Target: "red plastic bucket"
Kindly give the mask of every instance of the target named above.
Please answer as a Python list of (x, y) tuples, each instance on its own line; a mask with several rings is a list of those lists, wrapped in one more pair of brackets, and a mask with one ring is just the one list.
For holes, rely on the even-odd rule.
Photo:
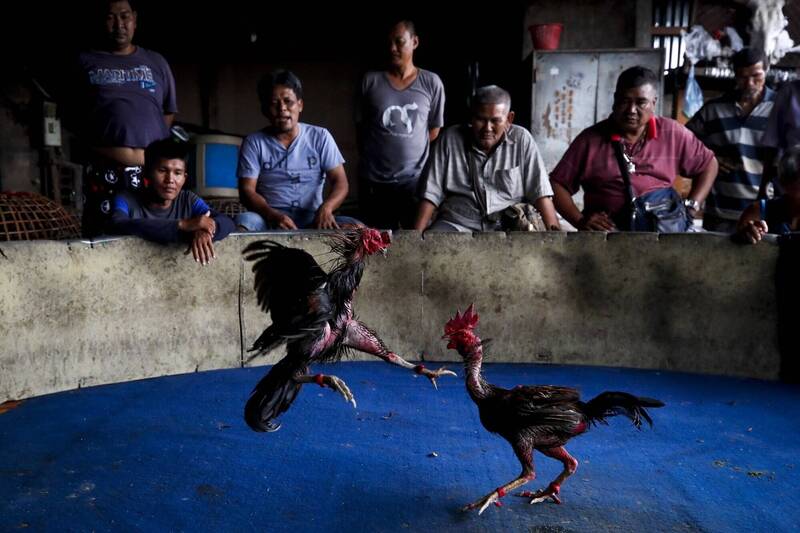
[(538, 50), (553, 50), (558, 49), (559, 45), (560, 37), (563, 28), (563, 24), (559, 23), (550, 23), (546, 24), (538, 24), (529, 26), (529, 32), (530, 32), (534, 48)]

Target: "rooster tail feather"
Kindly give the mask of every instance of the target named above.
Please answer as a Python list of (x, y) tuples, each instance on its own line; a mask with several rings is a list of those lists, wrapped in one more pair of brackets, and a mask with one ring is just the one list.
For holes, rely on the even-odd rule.
[(269, 429), (269, 422), (276, 418), (288, 409), (301, 389), (302, 385), (293, 379), (296, 374), (306, 372), (307, 368), (285, 358), (273, 366), (269, 372), (258, 382), (247, 401), (244, 412), (244, 417), (247, 424), (255, 431), (263, 432)]
[(585, 404), (585, 410), (590, 422), (607, 424), (606, 418), (619, 415), (629, 418), (637, 429), (641, 429), (642, 419), (652, 427), (652, 419), (646, 409), (663, 407), (664, 403), (656, 399), (635, 396), (628, 393), (607, 391), (602, 393)]

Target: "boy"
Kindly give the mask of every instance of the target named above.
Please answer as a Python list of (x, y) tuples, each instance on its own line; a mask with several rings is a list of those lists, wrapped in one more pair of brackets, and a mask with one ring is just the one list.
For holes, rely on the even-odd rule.
[(137, 196), (128, 191), (123, 191), (115, 197), (113, 205), (111, 233), (123, 235), (134, 235), (158, 243), (189, 242), (194, 259), (206, 266), (215, 256), (212, 241), (224, 239), (234, 228), (234, 223), (229, 217), (212, 211), (204, 201), (193, 192), (182, 190), (186, 177), (187, 146), (169, 139), (152, 142), (145, 150), (145, 189)]

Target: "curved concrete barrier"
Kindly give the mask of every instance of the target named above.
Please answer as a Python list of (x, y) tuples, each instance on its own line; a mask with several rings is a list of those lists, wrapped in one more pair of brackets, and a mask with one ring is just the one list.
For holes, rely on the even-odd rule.
[[(444, 323), (456, 310), (474, 302), (481, 317), (481, 336), (493, 339), (486, 361), (608, 365), (776, 379), (780, 366), (776, 327), (775, 268), (779, 247), (765, 242), (758, 246), (738, 246), (724, 236), (704, 234), (657, 235), (653, 234), (549, 233), (430, 234), (423, 240), (417, 232), (398, 232), (388, 258), (372, 257), (356, 299), (357, 314), (379, 332), (389, 346), (409, 359), (458, 360), (440, 339)], [(0, 244), (0, 401), (99, 384), (242, 365), (244, 353), (268, 322), (255, 303), (250, 266), (241, 259), (241, 249), (260, 235), (234, 235), (217, 245), (218, 259), (209, 267), (198, 266), (179, 246), (161, 246), (130, 238), (91, 243), (46, 241)], [(275, 240), (310, 250), (322, 264), (327, 258), (322, 234), (270, 235)], [(252, 364), (273, 363), (283, 353), (278, 351)]]

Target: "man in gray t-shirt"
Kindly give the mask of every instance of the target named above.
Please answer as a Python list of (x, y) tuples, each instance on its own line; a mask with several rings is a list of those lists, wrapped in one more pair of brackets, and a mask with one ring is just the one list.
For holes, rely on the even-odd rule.
[(389, 33), (390, 64), (387, 70), (368, 72), (363, 79), (360, 94), (360, 104), (356, 118), (359, 134), (360, 164), (360, 184), (359, 195), (362, 214), (368, 224), (374, 227), (393, 229), (412, 227), (416, 210), (416, 188), (419, 177), (428, 157), (430, 144), (436, 137), (443, 124), (444, 90), (441, 80), (435, 73), (416, 67), (413, 62), (413, 54), (419, 43), (413, 23), (405, 20), (395, 24)]
[[(503, 210), (520, 203), (532, 204), (539, 213), (547, 230), (560, 230), (552, 199), (553, 193), (544, 164), (533, 137), (526, 129), (512, 124), (514, 116), (509, 93), (497, 86), (480, 87), (473, 98), (470, 124), (446, 129), (432, 151), (431, 158), (421, 179), (420, 188), (421, 201), (414, 229), (422, 231), (427, 229), (438, 231), (479, 231), (500, 229), (500, 217)], [(428, 224), (438, 208), (437, 218), (428, 229)]]

